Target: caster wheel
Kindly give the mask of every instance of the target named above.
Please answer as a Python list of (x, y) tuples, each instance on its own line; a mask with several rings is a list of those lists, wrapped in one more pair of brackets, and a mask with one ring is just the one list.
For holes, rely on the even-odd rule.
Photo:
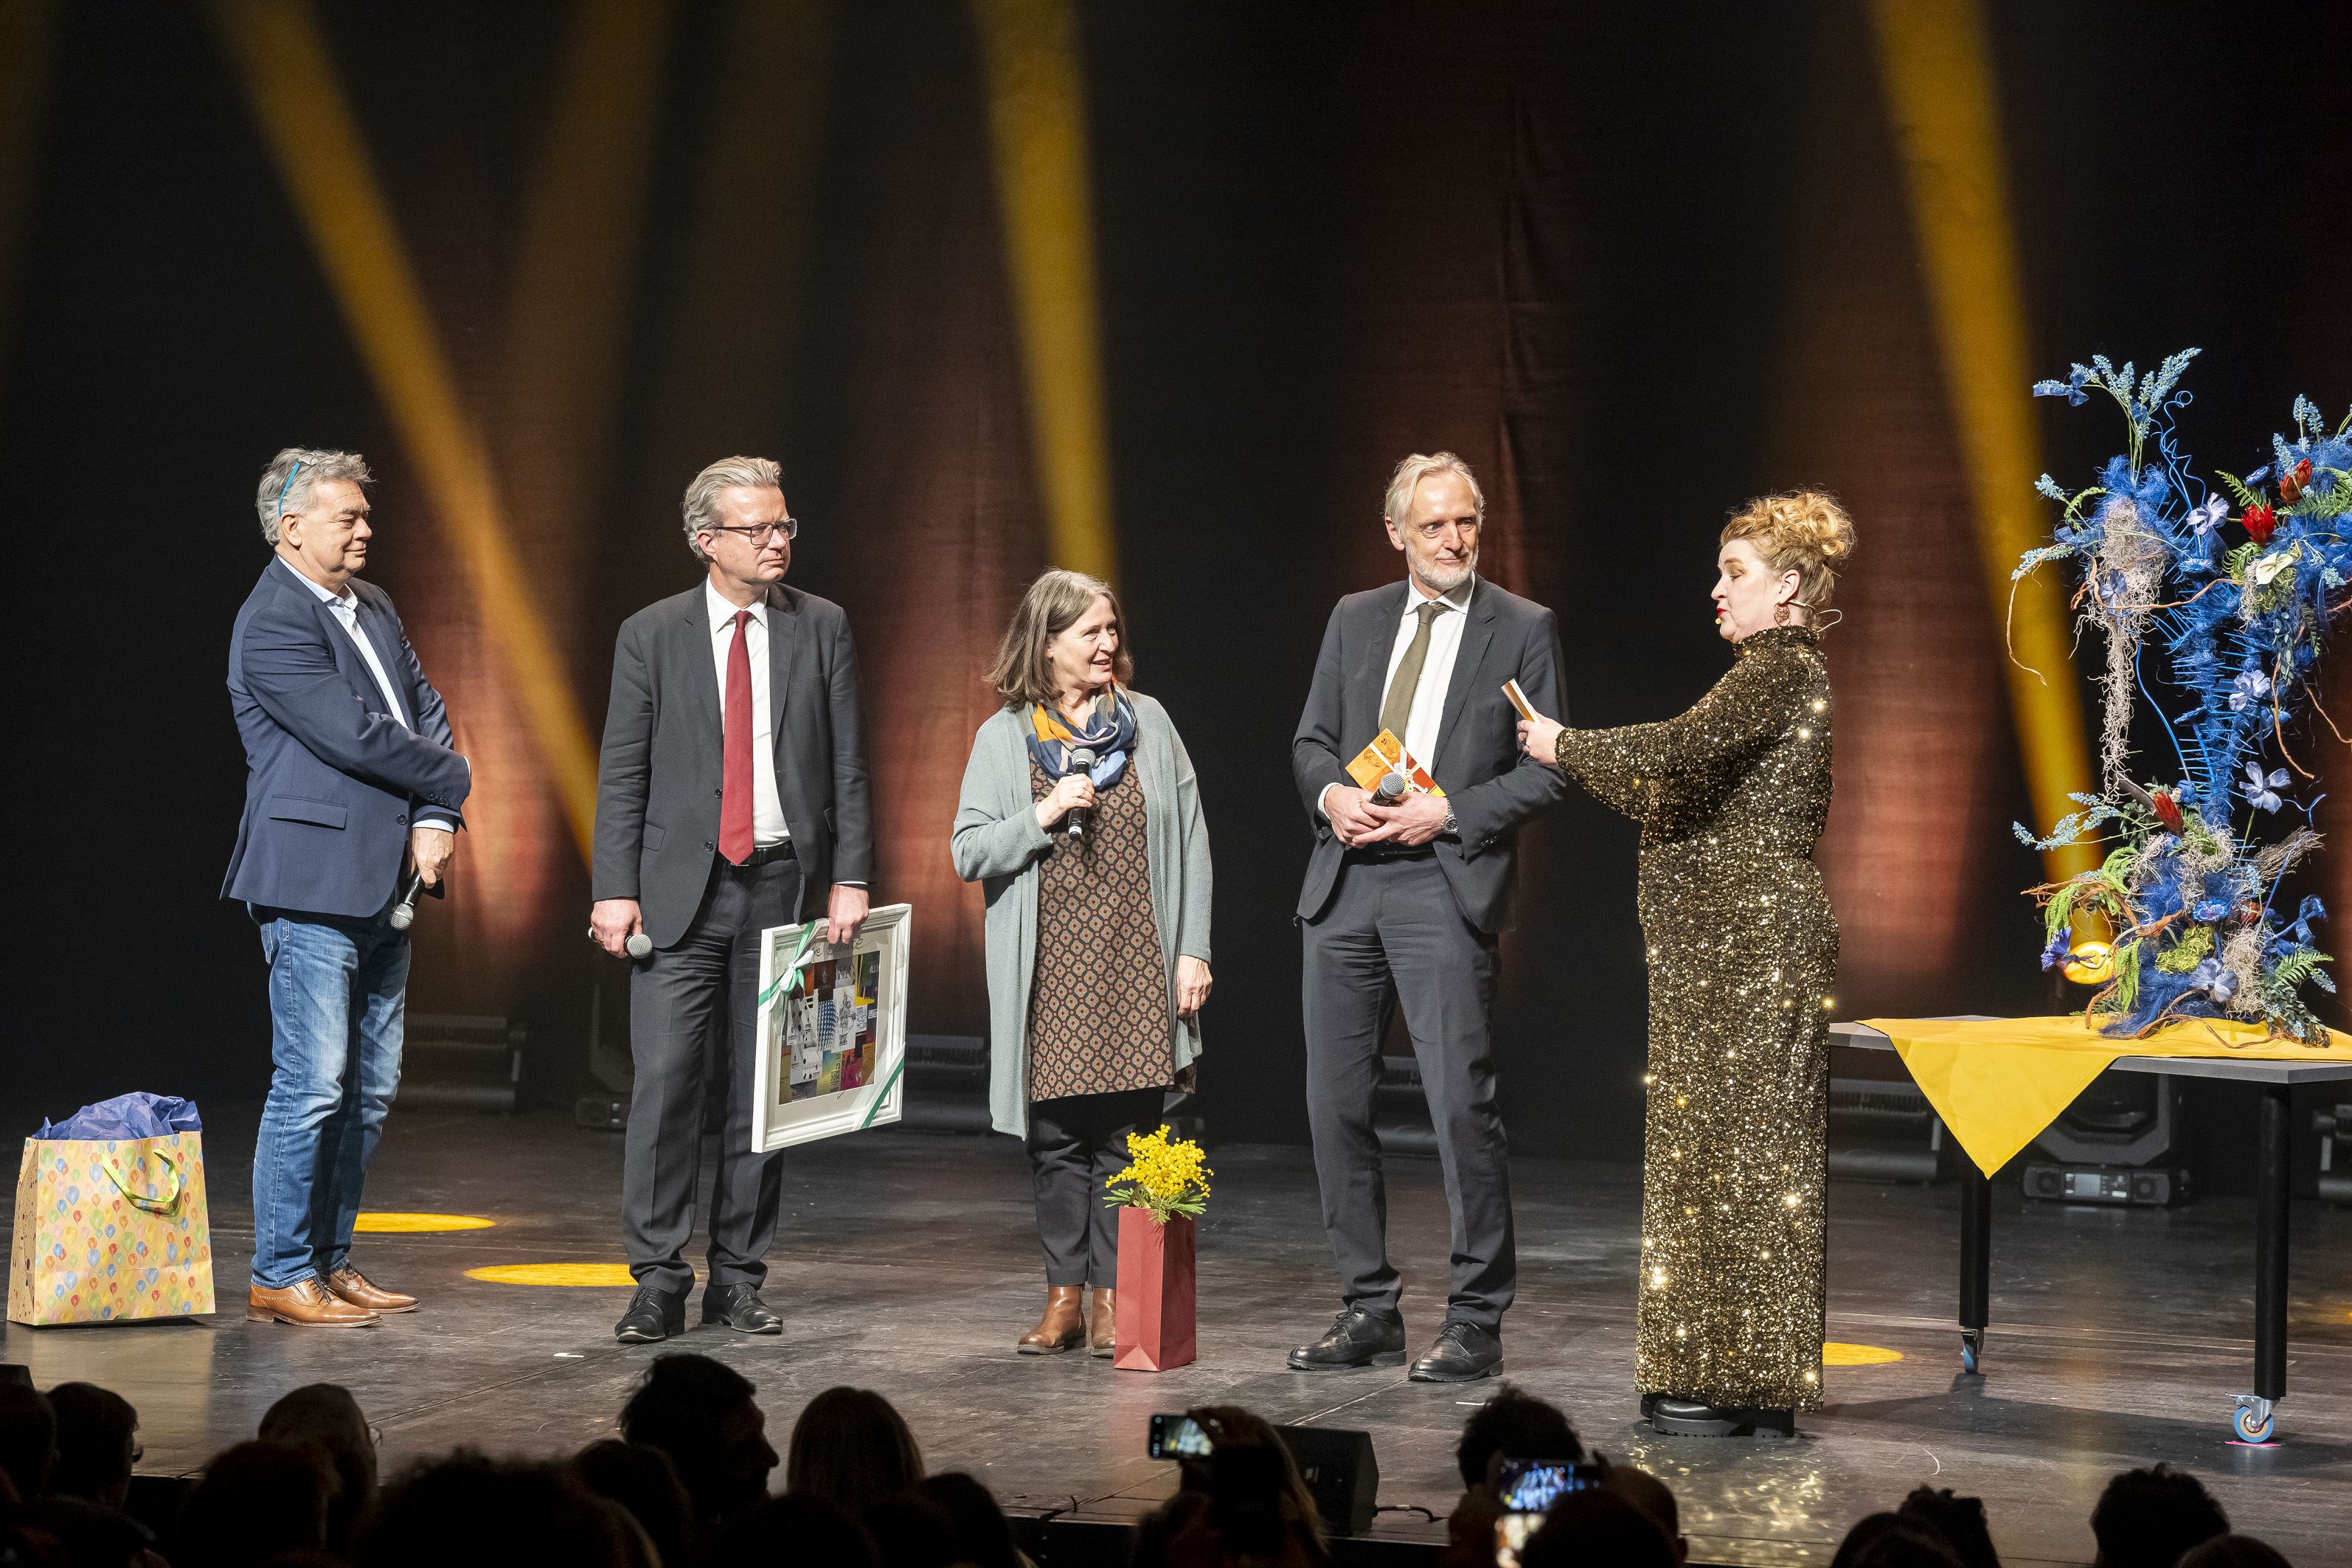
[(2269, 1401), (2256, 1399), (2241, 1402), (2234, 1409), (2231, 1426), (2240, 1441), (2250, 1444), (2266, 1444), (2272, 1442), (2274, 1426), (2274, 1414)]
[(1963, 1331), (1960, 1356), (1962, 1369), (1965, 1373), (1975, 1374), (1981, 1371), (1982, 1339), (1980, 1331)]

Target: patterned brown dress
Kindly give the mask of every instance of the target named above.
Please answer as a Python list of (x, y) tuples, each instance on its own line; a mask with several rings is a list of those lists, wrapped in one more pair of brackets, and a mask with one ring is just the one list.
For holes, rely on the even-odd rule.
[[(1146, 803), (1139, 768), (1130, 764), (1115, 784), (1099, 789), (1092, 826), (1082, 840), (1057, 830), (1039, 869), (1037, 951), (1027, 1019), (1031, 1101), (1169, 1086), (1174, 1077), (1168, 978), (1151, 898), (1146, 830)], [(1055, 782), (1033, 758), (1029, 765), (1034, 801), (1051, 794)]]

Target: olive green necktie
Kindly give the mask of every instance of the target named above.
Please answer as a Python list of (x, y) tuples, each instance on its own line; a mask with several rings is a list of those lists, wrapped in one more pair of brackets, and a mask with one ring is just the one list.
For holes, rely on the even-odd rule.
[(1433, 622), (1445, 606), (1438, 601), (1426, 601), (1418, 607), (1420, 624), (1389, 685), (1381, 711), (1381, 724), (1403, 744), (1414, 698), (1428, 655)]

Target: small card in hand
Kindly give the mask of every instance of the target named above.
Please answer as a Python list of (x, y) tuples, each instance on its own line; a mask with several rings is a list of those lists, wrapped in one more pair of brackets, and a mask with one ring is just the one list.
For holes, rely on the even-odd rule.
[(1444, 796), (1444, 793), (1424, 768), (1406, 751), (1392, 732), (1384, 728), (1374, 741), (1349, 763), (1348, 771), (1359, 786), (1377, 794), (1383, 777), (1391, 771), (1403, 774), (1412, 792)]
[(1516, 679), (1506, 680), (1501, 689), (1508, 700), (1523, 719), (1533, 720), (1538, 716)]

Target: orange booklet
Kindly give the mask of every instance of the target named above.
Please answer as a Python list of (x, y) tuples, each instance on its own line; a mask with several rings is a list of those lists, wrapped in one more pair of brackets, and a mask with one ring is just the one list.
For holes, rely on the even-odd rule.
[(1402, 773), (1411, 791), (1442, 797), (1444, 794), (1427, 772), (1405, 749), (1391, 731), (1384, 728), (1374, 741), (1349, 764), (1348, 772), (1360, 787), (1377, 794), (1383, 776), (1391, 772)]

